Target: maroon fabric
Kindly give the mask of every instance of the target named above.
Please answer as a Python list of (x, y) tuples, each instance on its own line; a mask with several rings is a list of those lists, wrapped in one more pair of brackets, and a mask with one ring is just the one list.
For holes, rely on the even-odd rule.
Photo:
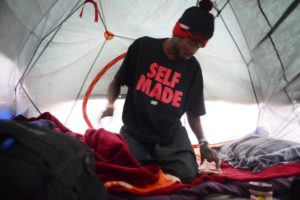
[(233, 167), (227, 163), (223, 162), (221, 166), (223, 172), (222, 177), (225, 179), (235, 181), (255, 181), (272, 179), (284, 177), (295, 176), (300, 175), (300, 162), (281, 164), (272, 166), (265, 169), (257, 173), (253, 173), (251, 170), (245, 169), (246, 170), (241, 169), (237, 169)]
[(41, 116), (35, 117), (33, 117), (25, 120), (31, 122), (40, 120), (42, 119), (52, 121), (55, 125), (54, 131), (61, 132), (65, 133), (73, 137), (75, 137), (82, 141), (83, 141), (83, 135), (79, 133), (74, 132), (65, 126), (54, 116), (50, 113), (49, 112), (45, 112), (40, 115)]
[(143, 168), (140, 164), (130, 153), (126, 142), (121, 135), (107, 131), (104, 129), (87, 129), (84, 135), (77, 133), (73, 132), (68, 128), (63, 125), (58, 119), (49, 112), (45, 112), (39, 116), (28, 119), (28, 121), (33, 121), (37, 120), (44, 119), (54, 122), (56, 126), (55, 131), (63, 132), (69, 135), (77, 138), (88, 145), (92, 149), (94, 153), (96, 164), (96, 174), (103, 182), (112, 180), (125, 181), (131, 184), (141, 186), (156, 182), (158, 179), (160, 167), (155, 165), (150, 165)]
[(65, 127), (57, 118), (50, 113), (49, 112), (45, 112), (40, 115), (41, 116), (29, 118), (27, 121), (35, 121), (40, 119), (44, 119), (54, 122), (56, 126), (56, 130), (66, 133), (67, 132), (72, 132), (69, 128)]
[(142, 167), (138, 161), (130, 154), (127, 144), (121, 135), (107, 131), (104, 129), (88, 129), (84, 136), (84, 141), (90, 148), (94, 150), (95, 154), (96, 164), (96, 172), (99, 178), (103, 181), (108, 181), (112, 180), (125, 181), (134, 185), (144, 186), (145, 185), (156, 182), (158, 179), (158, 173), (161, 167), (154, 165), (150, 165), (146, 167)]

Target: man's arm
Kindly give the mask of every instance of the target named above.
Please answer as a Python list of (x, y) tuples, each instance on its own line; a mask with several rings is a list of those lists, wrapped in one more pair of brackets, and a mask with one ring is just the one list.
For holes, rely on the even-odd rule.
[(188, 122), (197, 139), (199, 143), (199, 145), (202, 141), (206, 140), (205, 139), (202, 127), (201, 122), (200, 116), (195, 116), (197, 117), (192, 116), (189, 112), (187, 112), (187, 116)]
[(187, 117), (189, 124), (197, 139), (200, 146), (201, 164), (203, 163), (204, 159), (207, 159), (210, 163), (210, 161), (214, 161), (216, 165), (216, 168), (219, 168), (219, 160), (215, 151), (212, 150), (209, 146), (205, 138), (202, 127), (201, 122), (200, 116), (194, 116), (188, 112), (187, 113)]
[(107, 96), (108, 102), (106, 109), (102, 114), (101, 118), (108, 116), (112, 116), (114, 111), (114, 103), (117, 98), (118, 97), (120, 93), (120, 88), (121, 86), (114, 78), (109, 85), (108, 90), (108, 92)]

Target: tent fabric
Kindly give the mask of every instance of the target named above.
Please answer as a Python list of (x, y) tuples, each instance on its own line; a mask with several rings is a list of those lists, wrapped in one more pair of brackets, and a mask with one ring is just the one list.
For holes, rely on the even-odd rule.
[[(49, 111), (59, 117), (61, 121), (69, 127), (80, 126), (83, 130), (87, 128), (81, 112), (81, 100), (94, 77), (106, 64), (119, 55), (125, 52), (134, 39), (145, 35), (162, 38), (170, 37), (172, 28), (185, 9), (196, 4), (196, 0), (148, 0), (140, 1), (130, 0), (122, 1), (112, 0), (108, 1), (96, 0), (98, 21), (95, 21), (95, 4), (81, 0), (30, 0), (26, 1), (4, 0), (0, 3), (0, 61), (1, 69), (0, 90), (0, 106), (13, 108), (18, 113), (25, 113), (29, 116), (36, 116), (43, 112)], [(247, 125), (253, 130), (260, 126), (269, 130), (274, 137), (300, 142), (300, 108), (299, 104), (300, 94), (300, 58), (299, 54), (300, 28), (298, 21), (300, 17), (299, 0), (283, 0), (265, 1), (249, 0), (245, 1), (233, 0), (213, 0), (214, 7), (212, 11), (215, 17), (215, 32), (213, 37), (205, 48), (199, 50), (195, 56), (200, 63), (204, 74), (205, 100), (214, 107), (221, 102), (235, 105), (250, 106), (253, 115), (247, 112), (235, 114), (235, 110), (230, 107), (222, 107), (210, 118), (220, 127), (216, 131), (209, 128), (204, 118), (204, 127), (211, 134), (228, 139), (247, 134), (251, 130), (245, 130)], [(107, 86), (120, 64), (119, 61), (109, 70), (104, 75), (95, 87), (91, 95), (91, 99), (100, 99), (105, 97)], [(230, 135), (239, 123), (245, 123), (235, 136)], [(95, 107), (88, 107), (88, 112), (95, 124), (97, 116), (91, 114)], [(111, 40), (104, 37), (108, 30), (113, 35)], [(126, 94), (126, 89), (122, 89), (122, 94)], [(230, 128), (225, 131), (225, 124)]]

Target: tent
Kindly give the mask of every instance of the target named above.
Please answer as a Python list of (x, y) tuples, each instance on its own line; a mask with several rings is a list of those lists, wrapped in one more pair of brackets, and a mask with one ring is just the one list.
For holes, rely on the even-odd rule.
[[(172, 28), (185, 9), (197, 4), (197, 0), (111, 0), (107, 1), (97, 0), (1, 0), (0, 5), (0, 117), (6, 119), (20, 114), (30, 118), (48, 112), (54, 116), (65, 126), (82, 135), (86, 130), (95, 131), (102, 127), (117, 134), (121, 125), (121, 114), (126, 88), (122, 88), (121, 94), (116, 103), (115, 115), (110, 119), (98, 120), (106, 105), (106, 93), (108, 84), (117, 70), (128, 47), (135, 39), (145, 35), (160, 38), (170, 37)], [(205, 48), (199, 50), (195, 56), (200, 63), (203, 72), (205, 99), (207, 114), (202, 117), (203, 128), (209, 143), (222, 142), (239, 138), (255, 130), (267, 130), (271, 137), (300, 143), (300, 23), (300, 11), (299, 0), (212, 0), (215, 19), (215, 32), (213, 37)], [(261, 175), (270, 178), (270, 173), (277, 177), (299, 175), (300, 165), (290, 163), (269, 169)], [(204, 195), (196, 192), (211, 191), (212, 186), (210, 181), (190, 189), (181, 190), (174, 196), (155, 196), (143, 199), (181, 199), (188, 194)], [(226, 165), (227, 172), (234, 172), (235, 176), (227, 175), (226, 180), (232, 178), (239, 182), (244, 175)], [(196, 141), (193, 134), (189, 134), (193, 144)], [(188, 126), (185, 115), (182, 119), (182, 123)], [(122, 196), (116, 196), (116, 199), (127, 199)], [(237, 187), (235, 183), (225, 187)], [(200, 178), (197, 183), (204, 180)], [(256, 177), (252, 173), (250, 177)]]
[[(0, 41), (1, 89), (0, 108), (29, 116), (36, 116), (43, 112), (50, 112), (56, 116), (67, 126), (77, 132), (84, 132), (88, 127), (82, 111), (83, 101), (89, 86), (91, 90), (86, 101), (86, 117), (95, 128), (104, 127), (117, 133), (121, 123), (122, 95), (118, 101), (115, 118), (99, 123), (99, 117), (104, 108), (107, 85), (122, 62), (113, 60), (123, 54), (134, 39), (145, 35), (153, 37), (170, 37), (173, 26), (185, 9), (196, 4), (196, 0), (153, 0), (137, 1), (131, 0), (121, 1), (115, 0), (111, 1), (35, 0), (20, 1), (14, 0), (5, 0), (0, 2)], [(300, 16), (298, 0), (255, 1), (221, 0), (213, 0), (214, 6), (212, 12), (215, 17), (216, 30), (207, 47), (199, 50), (195, 56), (199, 60), (204, 74), (205, 94), (207, 113), (203, 118), (203, 125), (208, 139), (213, 143), (237, 138), (248, 133), (258, 127), (263, 127), (270, 131), (272, 136), (300, 142), (299, 132), (300, 128), (299, 100), (300, 98), (299, 57), (300, 26), (298, 22)], [(98, 73), (104, 73), (92, 88), (91, 84)], [(111, 66), (106, 66), (111, 62)]]

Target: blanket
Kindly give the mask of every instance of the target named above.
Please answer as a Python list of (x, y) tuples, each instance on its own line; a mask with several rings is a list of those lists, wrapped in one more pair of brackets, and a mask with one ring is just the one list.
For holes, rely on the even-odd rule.
[(36, 118), (31, 118), (27, 121), (33, 121), (42, 119), (51, 121), (57, 126), (53, 129), (77, 138), (89, 146), (94, 152), (96, 164), (96, 173), (100, 180), (104, 182), (110, 192), (115, 193), (125, 193), (143, 196), (152, 195), (158, 195), (169, 194), (184, 188), (191, 188), (196, 186), (205, 181), (210, 181), (222, 184), (226, 181), (234, 181), (267, 180), (276, 178), (300, 175), (300, 163), (289, 163), (273, 166), (254, 174), (250, 170), (246, 170), (237, 169), (225, 162), (221, 163), (222, 174), (213, 174), (207, 173), (201, 174), (192, 184), (180, 184), (173, 180), (166, 177), (167, 175), (162, 172), (160, 167), (156, 165), (150, 165), (145, 167), (141, 166), (137, 160), (130, 154), (126, 141), (119, 134), (110, 132), (103, 129), (87, 129), (85, 133), (81, 134), (73, 132), (62, 124), (59, 120), (49, 113), (44, 113)]

